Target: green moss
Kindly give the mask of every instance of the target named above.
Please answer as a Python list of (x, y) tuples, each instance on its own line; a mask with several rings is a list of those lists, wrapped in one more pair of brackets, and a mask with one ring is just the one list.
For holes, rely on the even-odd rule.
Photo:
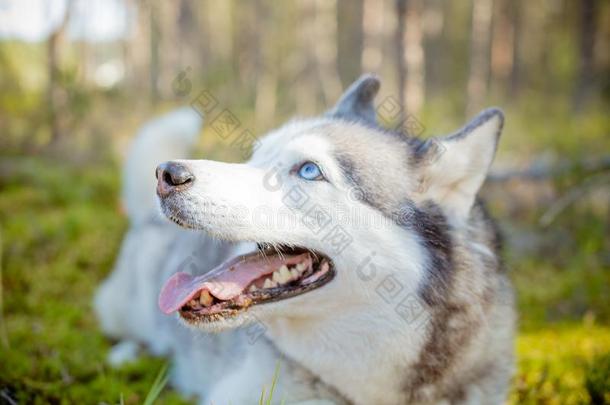
[[(567, 323), (563, 324), (546, 326), (535, 332), (522, 332), (517, 339), (517, 347), (518, 369), (514, 379), (510, 402), (517, 404), (577, 404), (590, 403), (589, 390), (585, 383), (590, 373), (590, 363), (599, 356), (610, 352), (610, 327), (588, 326), (584, 324)], [(607, 369), (602, 371), (596, 381), (600, 381), (605, 374), (606, 380), (610, 375)]]
[(610, 404), (610, 353), (606, 353), (606, 354), (595, 357), (590, 363), (585, 373), (585, 386), (593, 404)]
[[(118, 173), (115, 167), (78, 167), (37, 159), (15, 159), (11, 164), (12, 171), (0, 177), (0, 217), (2, 248), (2, 271), (3, 323), (0, 330), (6, 331), (6, 341), (0, 343), (0, 386), (5, 394), (22, 403), (118, 403), (135, 404), (142, 403), (163, 363), (162, 359), (144, 358), (119, 370), (113, 370), (103, 363), (111, 345), (99, 332), (91, 307), (91, 297), (100, 280), (109, 272), (127, 224), (117, 210)], [(166, 388), (160, 397), (159, 403), (184, 403), (177, 394)]]

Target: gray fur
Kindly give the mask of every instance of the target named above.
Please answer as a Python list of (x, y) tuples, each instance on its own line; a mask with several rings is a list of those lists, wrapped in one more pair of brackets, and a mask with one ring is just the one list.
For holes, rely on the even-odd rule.
[[(430, 387), (435, 387), (436, 395), (440, 392), (456, 401), (465, 395), (464, 387), (485, 378), (486, 373), (504, 373), (502, 378), (507, 379), (511, 372), (511, 364), (488, 359), (470, 369), (464, 369), (459, 363), (461, 354), (473, 349), (473, 336), (512, 333), (512, 315), (501, 323), (501, 331), (490, 330), (490, 324), (495, 321), (490, 315), (497, 311), (512, 313), (512, 301), (510, 290), (504, 277), (498, 254), (499, 242), (495, 227), (486, 213), (482, 203), (478, 202), (473, 209), (469, 223), (465, 229), (450, 228), (437, 207), (432, 204), (412, 217), (412, 226), (416, 226), (429, 252), (430, 257), (429, 280), (422, 290), (422, 297), (434, 313), (430, 325), (430, 337), (420, 355), (420, 359), (405, 381), (405, 389), (411, 401), (429, 401)], [(495, 254), (491, 257), (472, 250), (468, 245), (472, 242), (483, 245)], [(470, 290), (470, 285), (477, 285), (479, 292)], [(477, 262), (485, 264), (479, 267), (472, 267)]]
[(453, 134), (449, 135), (448, 139), (455, 140), (462, 138), (466, 136), (486, 122), (495, 116), (500, 117), (501, 123), (497, 132), (496, 133), (496, 137), (498, 141), (504, 124), (504, 113), (499, 108), (491, 107), (493, 108), (488, 108), (482, 111), (476, 116), (468, 123), (462, 128)]
[(327, 115), (335, 118), (339, 118), (351, 121), (360, 121), (369, 125), (377, 126), (376, 113), (374, 106), (374, 99), (380, 87), (380, 81), (375, 75), (367, 74), (362, 76), (347, 89), (335, 106)]

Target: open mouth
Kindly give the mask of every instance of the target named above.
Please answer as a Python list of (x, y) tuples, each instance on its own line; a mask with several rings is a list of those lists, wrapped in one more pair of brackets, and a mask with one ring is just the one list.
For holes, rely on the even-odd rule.
[(181, 317), (190, 322), (215, 321), (234, 316), (251, 306), (286, 299), (321, 287), (333, 279), (335, 272), (332, 261), (326, 255), (303, 248), (291, 248), (282, 246), (272, 249), (259, 246), (257, 251), (231, 259), (205, 274), (198, 276), (193, 276), (186, 273), (177, 273), (166, 282), (159, 295), (159, 308), (167, 314), (178, 310)]

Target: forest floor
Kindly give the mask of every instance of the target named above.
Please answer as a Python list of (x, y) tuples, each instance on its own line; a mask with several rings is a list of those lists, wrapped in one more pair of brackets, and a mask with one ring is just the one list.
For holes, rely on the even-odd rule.
[[(93, 292), (102, 279), (110, 272), (127, 225), (118, 208), (119, 171), (116, 166), (76, 166), (42, 158), (4, 158), (0, 178), (0, 371), (0, 403), (9, 403), (8, 397), (18, 403), (114, 403), (137, 404), (144, 401), (165, 361), (147, 356), (119, 369), (110, 368), (103, 362), (111, 344), (99, 331), (91, 306)], [(599, 248), (594, 239), (585, 238), (566, 265), (558, 265), (546, 255), (522, 256), (508, 253), (508, 266), (518, 294), (520, 325), (516, 344), (518, 364), (510, 395), (510, 403), (579, 404), (604, 400), (596, 396), (605, 391), (607, 396), (610, 376), (610, 320), (608, 304), (609, 272), (590, 258)], [(159, 403), (177, 404), (186, 402), (175, 392), (166, 387), (158, 398)]]

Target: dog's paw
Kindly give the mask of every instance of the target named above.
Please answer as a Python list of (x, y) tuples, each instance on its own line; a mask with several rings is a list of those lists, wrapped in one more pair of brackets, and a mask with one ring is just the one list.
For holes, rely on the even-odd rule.
[(139, 347), (138, 343), (131, 341), (121, 341), (112, 347), (107, 357), (107, 361), (110, 365), (114, 367), (118, 367), (126, 363), (131, 362), (137, 359), (139, 351)]

